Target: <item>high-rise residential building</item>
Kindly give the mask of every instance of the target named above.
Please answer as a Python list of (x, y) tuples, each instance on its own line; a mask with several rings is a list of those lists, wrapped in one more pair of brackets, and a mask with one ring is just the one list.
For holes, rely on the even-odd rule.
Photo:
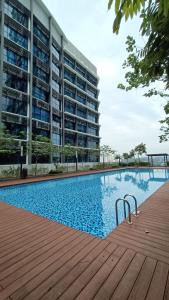
[[(0, 0), (0, 40), (1, 44), (0, 63), (0, 120), (5, 126), (8, 131), (26, 144), (31, 139), (35, 139), (37, 135), (45, 136), (51, 139), (53, 144), (62, 146), (67, 144), (85, 149), (85, 161), (95, 161), (96, 157), (91, 150), (99, 147), (99, 119), (98, 82), (97, 69), (67, 38), (49, 11), (41, 0)], [(31, 154), (27, 155), (27, 161), (31, 162)]]

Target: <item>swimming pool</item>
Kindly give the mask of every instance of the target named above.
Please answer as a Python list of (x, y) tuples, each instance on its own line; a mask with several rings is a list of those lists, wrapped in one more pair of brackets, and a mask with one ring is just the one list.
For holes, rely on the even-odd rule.
[[(20, 185), (9, 187), (0, 188), (0, 200), (7, 203), (26, 210), (38, 215), (45, 217), (76, 229), (84, 231), (98, 237), (104, 238), (116, 227), (115, 212), (115, 202), (117, 198), (122, 197), (127, 193), (133, 194), (137, 199), (139, 205), (169, 179), (169, 170), (161, 169), (126, 169), (124, 170), (118, 170), (91, 175), (41, 182), (37, 183)], [(120, 223), (123, 219), (123, 209), (120, 203), (119, 217)], [(134, 210), (134, 203), (131, 204), (132, 210)]]

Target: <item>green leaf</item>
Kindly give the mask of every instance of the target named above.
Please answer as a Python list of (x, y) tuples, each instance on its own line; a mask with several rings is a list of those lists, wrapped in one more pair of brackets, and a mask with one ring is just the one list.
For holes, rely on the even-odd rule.
[(115, 10), (116, 16), (119, 10), (121, 0), (116, 0), (115, 5)]
[(108, 5), (108, 9), (109, 11), (113, 3), (113, 0), (109, 0)]

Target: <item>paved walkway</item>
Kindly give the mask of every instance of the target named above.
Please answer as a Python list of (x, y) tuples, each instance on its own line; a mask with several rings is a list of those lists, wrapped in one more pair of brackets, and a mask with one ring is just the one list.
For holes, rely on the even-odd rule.
[(48, 300), (60, 299), (69, 300), (73, 299), (84, 300), (95, 299), (99, 300), (116, 299), (123, 300), (128, 299), (142, 300), (140, 299), (154, 300), (169, 299), (169, 182), (168, 182), (139, 207), (141, 212), (139, 217), (133, 217), (133, 224), (123, 223), (104, 240), (95, 237), (87, 234), (67, 227), (6, 204), (0, 201), (0, 300), (19, 300), (23, 299), (28, 300), (35, 300), (39, 299)]

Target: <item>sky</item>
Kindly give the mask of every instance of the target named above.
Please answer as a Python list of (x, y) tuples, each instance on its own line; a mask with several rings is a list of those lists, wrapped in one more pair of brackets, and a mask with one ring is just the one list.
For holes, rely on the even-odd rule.
[(144, 44), (144, 40), (139, 33), (139, 17), (126, 23), (122, 23), (119, 35), (112, 34), (112, 25), (114, 17), (113, 9), (110, 11), (107, 10), (107, 0), (43, 0), (46, 5), (70, 41), (97, 67), (98, 75), (100, 79), (99, 83), (100, 95), (99, 93), (100, 108), (99, 106), (101, 128), (100, 132), (101, 140), (101, 144), (109, 145), (115, 150), (120, 153), (128, 152), (137, 145), (143, 142), (147, 145), (147, 152), (152, 153), (166, 152), (169, 153), (169, 142), (159, 144), (160, 126), (159, 120), (165, 117), (163, 109), (165, 101), (158, 98), (146, 98), (142, 96), (144, 92), (141, 88), (127, 92), (116, 88), (119, 83), (125, 83), (124, 78), (125, 70), (123, 70), (122, 65), (127, 56), (125, 45), (127, 35), (131, 35), (135, 37), (137, 41), (137, 45), (140, 46)]

